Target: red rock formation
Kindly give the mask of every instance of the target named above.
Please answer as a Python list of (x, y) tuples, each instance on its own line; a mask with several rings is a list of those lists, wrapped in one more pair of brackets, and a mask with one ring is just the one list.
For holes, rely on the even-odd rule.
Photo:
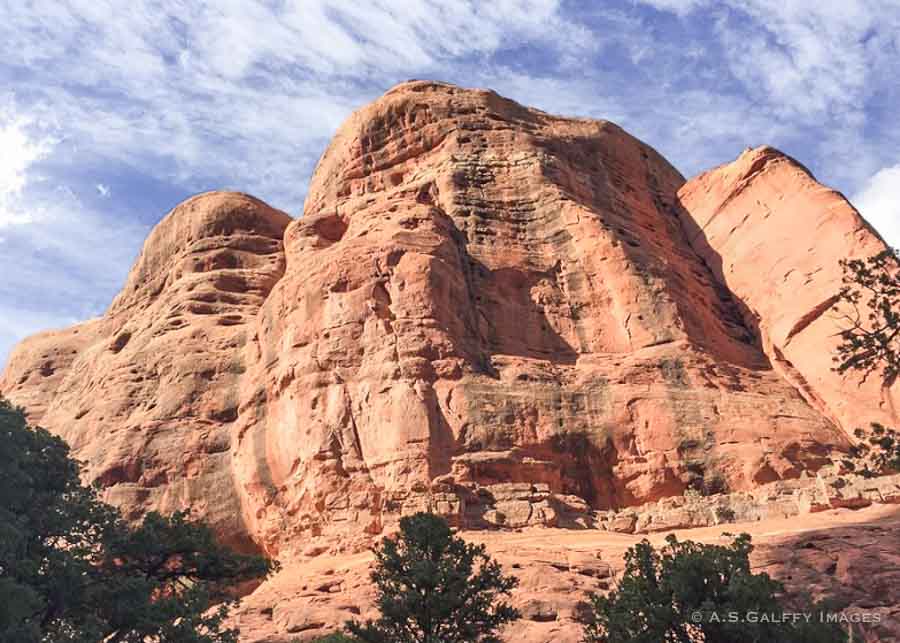
[(150, 235), (122, 290), (103, 317), (60, 332), (43, 333), (23, 342), (13, 353), (0, 384), (3, 393), (29, 411), (32, 420), (63, 436), (86, 466), (87, 476), (105, 486), (107, 499), (123, 507), (132, 517), (154, 508), (166, 512), (188, 508), (211, 523), (224, 539), (238, 546), (253, 546), (240, 515), (240, 502), (230, 469), (230, 426), (237, 417), (239, 379), (245, 369), (244, 347), (248, 340), (247, 326), (284, 270), (281, 236), (291, 218), (251, 197), (232, 193), (209, 193), (190, 198), (168, 214)]
[[(483, 91), (410, 81), (354, 114), (340, 130), (315, 171), (303, 217), (295, 221), (247, 196), (216, 193), (193, 198), (178, 207), (153, 231), (125, 287), (101, 320), (26, 341), (16, 350), (0, 382), (0, 392), (30, 407), (34, 419), (66, 437), (111, 498), (134, 514), (192, 506), (230, 541), (287, 556), (322, 535), (322, 547), (359, 548), (406, 512), (429, 507), (463, 526), (593, 525), (592, 510), (641, 504), (694, 489), (739, 491), (816, 469), (847, 442), (817, 380), (804, 322), (815, 305), (776, 299), (799, 314), (785, 315), (737, 275), (770, 274), (791, 259), (806, 273), (846, 253), (881, 243), (864, 227), (832, 240), (822, 231), (815, 259), (761, 253), (737, 256), (723, 272), (695, 229), (706, 228), (709, 248), (717, 247), (696, 181), (688, 184), (657, 152), (609, 122), (556, 118)], [(724, 179), (731, 170), (722, 169), (700, 180), (711, 202), (744, 203), (765, 182), (745, 180), (743, 192)]]
[(837, 260), (872, 256), (885, 249), (883, 241), (841, 194), (818, 183), (807, 169), (789, 157), (767, 146), (746, 151), (735, 161), (694, 178), (679, 190), (680, 215), (692, 247), (720, 282), (738, 297), (746, 325), (759, 331), (767, 355), (778, 373), (794, 385), (814, 407), (850, 432), (875, 420), (893, 426), (898, 420), (900, 388), (883, 389), (876, 376), (864, 383), (856, 372), (843, 376), (831, 371), (841, 325), (840, 311), (833, 311), (843, 275)]
[[(303, 218), (291, 224), (285, 236), (286, 272), (257, 319), (258, 365), (246, 378), (235, 445), (237, 478), (247, 500), (247, 519), (267, 547), (296, 529), (315, 534), (344, 522), (377, 534), (389, 518), (418, 505), (438, 509), (463, 524), (555, 522), (573, 495), (600, 507), (634, 504), (681, 492), (689, 484), (745, 488), (821, 465), (830, 446), (843, 444), (844, 437), (772, 369), (740, 315), (740, 307), (690, 247), (675, 212), (682, 177), (653, 150), (609, 122), (555, 118), (492, 94), (423, 81), (399, 86), (349, 119), (326, 151), (313, 178)], [(498, 509), (489, 490), (473, 498), (472, 487), (522, 482), (527, 489), (507, 495)], [(528, 495), (527, 486), (545, 482), (551, 496)]]

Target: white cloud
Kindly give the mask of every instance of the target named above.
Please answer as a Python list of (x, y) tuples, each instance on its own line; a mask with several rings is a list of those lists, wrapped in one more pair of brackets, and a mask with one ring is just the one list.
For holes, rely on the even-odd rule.
[[(16, 88), (19, 108), (2, 136), (19, 138), (2, 146), (0, 177), (0, 225), (4, 256), (15, 268), (6, 291), (0, 283), (0, 314), (14, 302), (31, 321), (96, 313), (109, 301), (133, 259), (149, 221), (174, 205), (175, 196), (156, 212), (136, 211), (142, 184), (168, 196), (221, 187), (248, 191), (297, 216), (313, 168), (335, 129), (348, 114), (397, 82), (411, 78), (429, 78), (494, 89), (521, 102), (552, 112), (611, 119), (656, 147), (688, 175), (732, 158), (748, 145), (773, 144), (796, 156), (850, 194), (878, 169), (895, 163), (900, 134), (894, 118), (876, 119), (868, 107), (874, 96), (888, 107), (900, 100), (895, 74), (900, 46), (900, 12), (890, 10), (897, 0), (822, 2), (770, 0), (619, 0), (595, 6), (551, 0), (369, 0), (223, 0), (216, 2), (133, 0), (125, 11), (115, 0), (64, 0), (26, 3), (0, 0), (5, 20), (0, 21), (0, 81)], [(673, 13), (666, 17), (639, 4)]]
[[(878, 21), (890, 22), (890, 15), (882, 15), (888, 3), (855, 1), (829, 2), (788, 2), (769, 0), (734, 3), (735, 10), (720, 21), (720, 29), (732, 71), (750, 90), (767, 96), (775, 111), (808, 119), (828, 114), (850, 123), (862, 117), (862, 99), (870, 89), (867, 80), (870, 57), (864, 38)], [(754, 28), (749, 30), (743, 12), (754, 19)]]
[(900, 2), (896, 0), (844, 0), (837, 2), (814, 0), (638, 0), (638, 2), (680, 15), (685, 21), (712, 22), (711, 40), (720, 48), (720, 53), (705, 56), (702, 67), (717, 70), (717, 83), (728, 85), (735, 80), (746, 95), (746, 106), (778, 127), (795, 129), (794, 138), (805, 148), (804, 162), (816, 168), (820, 178), (850, 192), (858, 188), (874, 169), (884, 165), (897, 149), (889, 141), (900, 142), (900, 130), (895, 119), (873, 111), (871, 103), (895, 104), (900, 94), (895, 72), (900, 61)]
[(447, 0), (411, 0), (400, 5), (386, 0), (367, 2), (328, 0), (269, 2), (261, 0), (225, 0), (213, 4), (133, 2), (125, 12), (110, 0), (70, 0), (51, 3), (8, 3), (0, 29), (0, 41), (7, 42), (6, 63), (34, 70), (34, 77), (17, 81), (37, 97), (29, 109), (46, 120), (58, 120), (86, 155), (133, 164), (140, 158), (140, 169), (166, 181), (175, 181), (193, 190), (207, 189), (206, 178), (256, 193), (279, 207), (298, 214), (312, 168), (339, 123), (352, 111), (394, 83), (415, 76), (455, 77), (457, 58), (475, 59), (489, 56), (502, 47), (529, 43), (563, 55), (591, 51), (597, 41), (586, 29), (563, 17), (557, 0), (498, 0), (494, 2)]
[(851, 201), (871, 225), (876, 228), (888, 244), (900, 248), (900, 163), (891, 167), (883, 168), (871, 177), (857, 194), (852, 197)]
[(705, 0), (638, 0), (643, 4), (651, 6), (661, 11), (668, 11), (683, 16), (688, 14), (695, 9), (705, 4)]
[(33, 165), (48, 156), (55, 143), (54, 138), (34, 132), (34, 123), (32, 119), (16, 113), (11, 98), (6, 107), (0, 109), (0, 149), (3, 153), (0, 157), (0, 229), (10, 226), (27, 224), (33, 221), (36, 213), (24, 207), (22, 201), (23, 192), (32, 178), (29, 173)]
[(702, 9), (715, 18), (717, 36), (723, 45), (726, 59), (732, 73), (759, 102), (760, 106), (776, 115), (788, 115), (805, 118), (819, 117), (824, 114), (846, 120), (851, 124), (862, 117), (863, 98), (873, 89), (868, 79), (878, 66), (897, 54), (889, 45), (900, 26), (900, 14), (897, 0), (843, 0), (839, 2), (824, 2), (817, 0), (726, 0), (720, 3), (709, 0), (639, 0), (644, 4), (683, 15)]

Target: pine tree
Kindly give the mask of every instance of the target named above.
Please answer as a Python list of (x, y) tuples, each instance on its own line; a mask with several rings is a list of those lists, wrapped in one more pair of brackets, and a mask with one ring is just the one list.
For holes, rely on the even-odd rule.
[(348, 631), (361, 641), (373, 643), (498, 643), (497, 631), (504, 625), (518, 618), (520, 614), (502, 599), (517, 585), (517, 578), (504, 576), (500, 564), (490, 558), (483, 545), (470, 544), (453, 535), (445, 520), (431, 514), (419, 513), (400, 520), (400, 534), (394, 538), (385, 538), (375, 552), (376, 564), (372, 577), (378, 592), (377, 604), (382, 616), (376, 621), (369, 621), (364, 624), (348, 623)]
[[(764, 573), (752, 574), (749, 558), (752, 547), (749, 534), (741, 534), (728, 546), (704, 544), (691, 541), (680, 541), (673, 535), (667, 536), (666, 545), (657, 551), (646, 539), (629, 549), (625, 557), (625, 571), (618, 585), (607, 596), (593, 595), (586, 614), (583, 643), (657, 643), (667, 641), (682, 643), (834, 643), (846, 641), (846, 635), (837, 624), (825, 622), (825, 605), (783, 605), (781, 597), (784, 587)], [(782, 617), (785, 612), (811, 615), (788, 621)]]
[(836, 305), (834, 310), (843, 311), (840, 316), (841, 329), (839, 335), (841, 340), (834, 359), (836, 372), (858, 371), (863, 374), (863, 380), (879, 370), (884, 384), (889, 387), (900, 373), (900, 270), (896, 250), (887, 250), (866, 259), (840, 260), (843, 271), (843, 286), (838, 295), (838, 301), (843, 305)]
[(227, 590), (239, 582), (267, 574), (274, 565), (260, 557), (237, 555), (217, 544), (210, 529), (181, 512), (167, 518), (151, 512), (136, 529), (127, 526), (116, 509), (98, 500), (95, 489), (80, 484), (79, 464), (71, 458), (66, 443), (43, 429), (29, 427), (22, 412), (0, 397), (0, 543), (0, 640), (21, 643), (231, 643), (237, 640), (237, 632), (222, 627), (231, 599)]

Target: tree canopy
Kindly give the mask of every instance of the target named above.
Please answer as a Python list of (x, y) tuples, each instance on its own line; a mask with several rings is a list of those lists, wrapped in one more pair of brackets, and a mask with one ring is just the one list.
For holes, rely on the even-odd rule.
[(261, 557), (238, 555), (219, 545), (208, 527), (181, 512), (168, 517), (151, 512), (136, 528), (126, 524), (117, 510), (98, 499), (95, 489), (81, 484), (79, 464), (71, 458), (66, 442), (41, 428), (29, 427), (22, 411), (0, 397), (0, 557), (0, 640), (21, 642), (105, 643), (229, 643), (237, 640), (237, 632), (222, 627), (231, 599), (228, 589), (241, 581), (264, 576), (274, 565)]
[(497, 631), (504, 625), (518, 618), (520, 614), (503, 599), (517, 585), (517, 578), (504, 576), (500, 565), (487, 554), (484, 546), (467, 543), (462, 539), (453, 535), (445, 520), (431, 514), (420, 513), (401, 519), (399, 536), (385, 539), (375, 551), (376, 563), (372, 577), (377, 589), (377, 604), (382, 616), (377, 620), (364, 623), (348, 623), (348, 631), (358, 639), (370, 643), (498, 643)]
[[(751, 573), (749, 558), (752, 548), (750, 536), (742, 533), (728, 546), (679, 541), (673, 534), (667, 537), (666, 544), (658, 551), (646, 539), (629, 549), (625, 557), (625, 571), (617, 586), (607, 596), (593, 595), (585, 618), (584, 643), (762, 643), (824, 643), (846, 641), (846, 636), (838, 625), (822, 621), (823, 606), (787, 608), (781, 601), (782, 586), (764, 573)], [(784, 620), (784, 613), (811, 614), (810, 619)]]
[(887, 385), (892, 384), (900, 373), (900, 277), (896, 250), (886, 250), (865, 259), (841, 260), (843, 285), (838, 295), (835, 309), (840, 312), (840, 322), (843, 329), (838, 333), (841, 340), (834, 358), (835, 370), (840, 373), (851, 371), (861, 371), (864, 380), (879, 370), (883, 381)]

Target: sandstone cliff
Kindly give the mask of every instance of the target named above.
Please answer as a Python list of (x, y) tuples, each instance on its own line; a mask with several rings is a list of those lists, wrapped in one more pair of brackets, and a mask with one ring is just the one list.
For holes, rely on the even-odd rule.
[(295, 220), (244, 194), (201, 194), (176, 207), (151, 234), (122, 292), (101, 319), (26, 340), (15, 350), (0, 381), (0, 392), (29, 409), (32, 419), (65, 437), (112, 500), (132, 513), (192, 507), (232, 543), (289, 557), (318, 537), (330, 547), (356, 549), (407, 512), (427, 507), (466, 527), (593, 526), (592, 511), (638, 505), (684, 492), (740, 491), (821, 468), (833, 451), (845, 448), (851, 423), (896, 419), (889, 393), (841, 380), (828, 371), (829, 327), (823, 312), (832, 303), (839, 273), (837, 257), (874, 253), (884, 245), (841, 196), (820, 186), (795, 161), (765, 147), (687, 183), (658, 153), (610, 122), (557, 118), (486, 92), (430, 82), (409, 82), (355, 113), (340, 129), (315, 171), (302, 218)]
[(843, 377), (832, 370), (841, 312), (833, 310), (842, 284), (838, 260), (870, 257), (886, 248), (882, 240), (841, 194), (818, 183), (804, 166), (768, 146), (745, 151), (736, 161), (696, 177), (679, 189), (680, 216), (691, 246), (720, 282), (740, 301), (743, 321), (758, 334), (775, 371), (795, 386), (812, 406), (848, 431), (872, 421), (895, 424), (898, 411), (898, 388), (885, 389), (876, 376), (864, 383), (857, 377)]
[(124, 508), (129, 517), (154, 509), (166, 512), (189, 508), (205, 519), (232, 545), (254, 548), (241, 515), (240, 498), (231, 473), (230, 428), (237, 416), (239, 381), (247, 367), (243, 354), (249, 338), (248, 324), (255, 319), (261, 305), (283, 273), (282, 235), (291, 218), (247, 195), (214, 193), (194, 197), (179, 205), (160, 222), (149, 237), (122, 290), (103, 317), (61, 332), (44, 333), (28, 339), (14, 349), (0, 384), (0, 391), (29, 411), (31, 420), (53, 430), (68, 441), (77, 457), (86, 463), (86, 474), (105, 488), (107, 499)]

